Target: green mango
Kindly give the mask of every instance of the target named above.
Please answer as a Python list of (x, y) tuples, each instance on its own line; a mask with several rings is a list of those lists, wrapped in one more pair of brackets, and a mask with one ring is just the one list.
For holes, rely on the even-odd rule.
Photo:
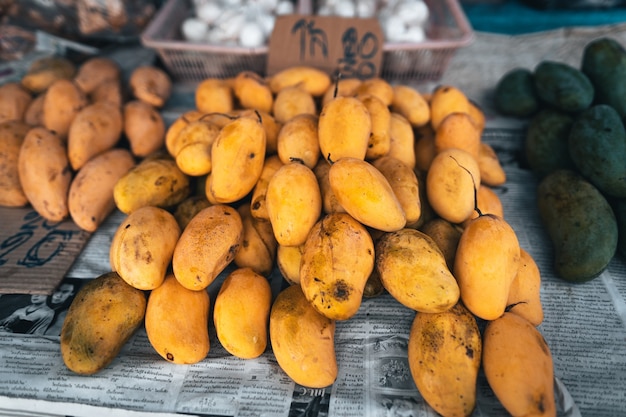
[(570, 155), (579, 172), (605, 194), (615, 197), (626, 197), (626, 130), (618, 113), (610, 106), (601, 104), (593, 106), (580, 114), (571, 127), (568, 143)]
[(535, 68), (533, 75), (536, 91), (541, 100), (557, 109), (570, 113), (577, 113), (587, 108), (592, 104), (594, 97), (594, 86), (586, 75), (580, 70), (563, 62), (545, 60), (539, 63)]
[(549, 173), (558, 169), (574, 169), (575, 166), (569, 154), (569, 147), (568, 140), (571, 127), (574, 122), (573, 117), (567, 113), (553, 109), (543, 109), (530, 120), (525, 138), (524, 147), (524, 154), (529, 167), (538, 178), (542, 178)]
[(600, 104), (607, 104), (613, 107), (622, 118), (626, 117), (626, 51), (623, 46), (614, 39), (605, 37), (594, 40), (587, 44), (583, 51), (581, 69), (591, 81), (595, 89), (595, 103)]
[(554, 248), (554, 267), (556, 275), (566, 281), (575, 283), (586, 282), (598, 276), (607, 266), (616, 252), (618, 240), (618, 224), (611, 205), (597, 188), (575, 171), (567, 170), (558, 170), (548, 174), (537, 186), (537, 202), (541, 219), (547, 231)]
[(539, 99), (535, 91), (533, 76), (531, 70), (524, 68), (516, 68), (504, 74), (497, 83), (495, 90), (495, 107), (500, 113), (508, 116), (523, 117), (527, 117), (537, 112), (540, 106)]

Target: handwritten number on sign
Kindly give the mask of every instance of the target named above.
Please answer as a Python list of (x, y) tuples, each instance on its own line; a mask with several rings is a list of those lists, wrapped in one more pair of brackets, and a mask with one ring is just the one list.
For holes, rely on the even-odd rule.
[(7, 255), (28, 242), (39, 228), (47, 230), (46, 234), (29, 248), (24, 258), (17, 261), (17, 264), (27, 267), (35, 267), (43, 265), (51, 260), (65, 248), (66, 242), (70, 241), (75, 231), (67, 230), (62, 230), (59, 226), (63, 223), (49, 222), (44, 219), (36, 212), (32, 211), (25, 215), (23, 219), (24, 223), (20, 228), (18, 232), (0, 242), (0, 266), (6, 264), (8, 261)]
[(344, 52), (343, 58), (339, 62), (341, 73), (348, 77), (355, 77), (361, 79), (365, 79), (370, 78), (376, 74), (376, 68), (374, 63), (370, 61), (377, 53), (379, 49), (379, 41), (375, 34), (371, 32), (367, 32), (359, 39), (356, 28), (351, 27), (346, 30), (341, 38)]
[(315, 20), (308, 21), (305, 19), (301, 19), (296, 22), (292, 28), (291, 33), (295, 33), (299, 32), (300, 38), (300, 59), (305, 60), (307, 53), (307, 49), (309, 57), (315, 57), (316, 51), (316, 47), (318, 48), (324, 58), (328, 57), (328, 41), (326, 33), (323, 29), (315, 28)]

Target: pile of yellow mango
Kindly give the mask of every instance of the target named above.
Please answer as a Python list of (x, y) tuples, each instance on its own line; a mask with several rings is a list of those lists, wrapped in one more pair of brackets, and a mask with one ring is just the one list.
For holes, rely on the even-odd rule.
[[(131, 167), (111, 157), (106, 164), (112, 170), (123, 164), (116, 182), (98, 188), (95, 199), (107, 197), (126, 217), (116, 231), (110, 249), (111, 271), (85, 285), (71, 306), (61, 334), (61, 351), (66, 367), (79, 374), (92, 374), (106, 367), (137, 328), (143, 324), (153, 349), (171, 363), (188, 364), (206, 359), (210, 349), (209, 321), (211, 317), (220, 343), (235, 357), (258, 358), (270, 345), (280, 367), (297, 383), (311, 388), (331, 385), (339, 374), (334, 344), (335, 322), (353, 318), (365, 297), (374, 297), (385, 291), (416, 313), (409, 337), (408, 361), (415, 384), (426, 402), (442, 416), (470, 415), (475, 406), (477, 377), (481, 366), (495, 395), (512, 415), (556, 415), (551, 352), (537, 328), (544, 318), (540, 298), (540, 272), (531, 256), (521, 248), (514, 230), (505, 220), (501, 202), (492, 188), (504, 184), (507, 178), (494, 150), (481, 139), (485, 121), (482, 111), (460, 90), (448, 84), (427, 92), (377, 79), (363, 80), (335, 78), (311, 67), (293, 67), (264, 78), (245, 70), (232, 79), (206, 79), (195, 89), (195, 106), (162, 132), (160, 146), (140, 155), (130, 139), (126, 147), (116, 143), (92, 158), (128, 151), (136, 161)], [(290, 284), (273, 299), (267, 277), (276, 267)], [(212, 309), (207, 289), (230, 264), (236, 267), (222, 283)], [(101, 209), (90, 216), (101, 220), (111, 212)], [(477, 321), (487, 322), (481, 335)]]

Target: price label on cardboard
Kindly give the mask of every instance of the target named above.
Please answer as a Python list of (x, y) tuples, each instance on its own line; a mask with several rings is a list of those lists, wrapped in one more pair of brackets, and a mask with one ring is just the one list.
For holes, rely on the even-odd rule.
[(278, 16), (269, 43), (266, 73), (270, 75), (288, 67), (305, 65), (321, 69), (331, 74), (341, 73), (342, 77), (365, 79), (379, 76), (382, 64), (384, 39), (378, 20), (373, 18), (347, 18), (335, 16), (294, 15)]

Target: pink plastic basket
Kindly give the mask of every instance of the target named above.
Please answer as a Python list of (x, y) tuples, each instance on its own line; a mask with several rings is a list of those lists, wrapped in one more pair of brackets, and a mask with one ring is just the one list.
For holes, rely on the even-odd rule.
[[(257, 48), (231, 47), (187, 42), (183, 39), (179, 29), (184, 19), (192, 14), (192, 6), (188, 1), (168, 0), (162, 7), (143, 33), (141, 39), (143, 45), (155, 50), (174, 79), (181, 82), (199, 82), (209, 77), (226, 78), (232, 77), (244, 70), (250, 70), (264, 76), (268, 49), (267, 46)], [(383, 64), (381, 76), (389, 81), (406, 82), (436, 81), (443, 75), (449, 61), (458, 49), (471, 43), (473, 36), (473, 31), (457, 0), (425, 0), (430, 12), (428, 27), (426, 28), (427, 40), (419, 43), (385, 43), (383, 50)], [(300, 0), (297, 7), (298, 13), (307, 14), (313, 10), (309, 1)]]

